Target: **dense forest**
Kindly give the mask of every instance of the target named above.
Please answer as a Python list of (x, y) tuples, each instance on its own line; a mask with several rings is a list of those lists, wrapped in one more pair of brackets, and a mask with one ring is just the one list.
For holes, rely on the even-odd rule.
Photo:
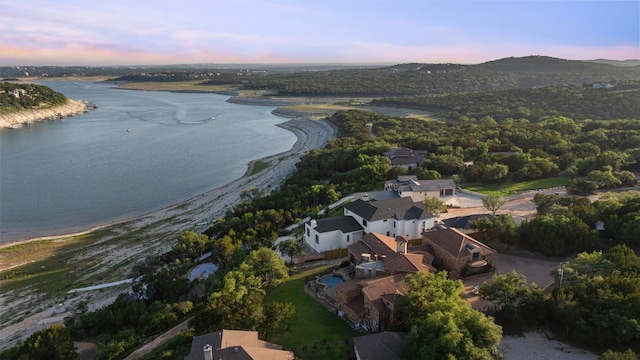
[(20, 84), (5, 82), (0, 82), (0, 112), (11, 112), (29, 109), (34, 109), (59, 105), (65, 104), (67, 99), (63, 94), (56, 92), (45, 86), (33, 84)]
[(226, 84), (235, 83), (246, 89), (277, 90), (277, 96), (358, 96), (371, 97), (451, 94), (456, 93), (483, 92), (508, 89), (540, 87), (561, 84), (580, 84), (584, 83), (632, 80), (640, 80), (640, 67), (621, 68), (609, 65), (542, 57), (528, 57), (516, 59), (505, 59), (477, 65), (437, 64), (405, 64), (382, 68), (289, 73), (239, 78), (230, 75), (210, 79), (204, 84)]
[[(131, 276), (140, 278), (132, 293), (93, 313), (81, 307), (65, 326), (48, 329), (19, 346), (0, 354), (0, 359), (33, 358), (44, 344), (58, 345), (59, 358), (70, 358), (69, 339), (99, 342), (98, 359), (121, 359), (148, 339), (192, 316), (191, 329), (175, 340), (161, 358), (181, 360), (193, 336), (222, 328), (257, 330), (264, 336), (278, 330), (296, 310), (289, 303), (262, 304), (271, 286), (288, 278), (287, 269), (271, 248), (285, 227), (307, 216), (318, 216), (320, 210), (351, 192), (377, 190), (385, 180), (412, 173), (423, 179), (452, 178), (462, 186), (473, 184), (483, 185), (564, 176), (572, 196), (540, 195), (534, 198), (539, 216), (518, 226), (511, 218), (501, 217), (475, 224), (488, 240), (496, 239), (510, 245), (560, 259), (572, 258), (551, 272), (557, 275), (557, 286), (545, 292), (516, 273), (503, 274), (479, 288), (482, 296), (499, 304), (494, 311), (495, 322), (521, 331), (537, 327), (550, 328), (582, 345), (622, 351), (639, 342), (640, 259), (631, 249), (640, 246), (640, 192), (632, 191), (609, 194), (594, 202), (580, 195), (637, 185), (635, 175), (640, 169), (640, 117), (637, 82), (620, 80), (611, 88), (594, 89), (592, 85), (561, 86), (539, 89), (498, 91), (484, 94), (440, 96), (441, 111), (458, 113), (445, 121), (395, 117), (359, 110), (339, 111), (328, 119), (338, 130), (338, 137), (305, 155), (282, 187), (265, 194), (254, 191), (244, 192), (242, 201), (201, 235), (191, 231), (180, 234), (172, 250), (160, 256), (151, 256), (135, 266)], [(407, 280), (417, 286), (400, 301), (401, 328), (411, 330), (406, 344), (412, 352), (466, 357), (470, 352), (488, 358), (496, 355), (501, 331), (488, 316), (473, 310), (460, 298), (460, 283), (447, 280), (445, 273), (434, 276), (412, 276)], [(429, 151), (426, 161), (420, 167), (409, 170), (393, 167), (383, 153), (396, 146)], [(210, 278), (189, 282), (186, 275), (206, 252), (212, 252), (208, 260), (221, 266)], [(452, 72), (424, 74), (461, 76), (468, 71), (488, 72), (510, 70), (512, 59), (471, 70), (452, 65), (442, 67)], [(535, 64), (519, 65), (519, 82), (537, 71)], [(602, 220), (608, 233), (600, 234), (594, 226), (597, 220)], [(463, 337), (465, 341), (453, 347), (447, 339)], [(584, 69), (597, 72), (598, 64), (588, 64)], [(386, 76), (401, 76), (386, 68)], [(425, 294), (438, 301), (424, 302)], [(564, 70), (560, 65), (555, 72), (561, 77)], [(500, 100), (501, 112), (492, 108)], [(365, 74), (369, 70), (348, 70)], [(605, 235), (607, 246), (599, 238)], [(602, 110), (606, 103), (608, 116)]]
[(511, 89), (541, 87), (566, 84), (579, 84), (601, 82), (621, 82), (629, 80), (640, 80), (640, 66), (616, 66), (602, 63), (566, 60), (541, 56), (531, 56), (522, 58), (508, 58), (475, 65), (445, 64), (426, 64), (414, 63), (380, 67), (340, 69), (327, 69), (317, 68), (312, 71), (296, 69), (270, 68), (265, 70), (245, 69), (217, 69), (209, 74), (167, 70), (159, 72), (148, 71), (144, 73), (132, 74), (118, 78), (123, 81), (174, 81), (201, 78), (204, 84), (217, 85), (233, 85), (241, 89), (260, 90), (268, 90), (276, 92), (276, 96), (346, 96), (375, 97), (436, 95), (493, 91)]
[(575, 120), (598, 119), (636, 119), (640, 113), (640, 81), (631, 80), (609, 83), (601, 83), (551, 86), (539, 88), (516, 89), (488, 92), (444, 95), (446, 96), (424, 96), (383, 98), (373, 100), (370, 104), (380, 106), (391, 106), (436, 111), (451, 119), (464, 120), (471, 118), (479, 119), (485, 116), (489, 116), (497, 120), (514, 119), (524, 118), (530, 121), (535, 122), (546, 116), (564, 116)]

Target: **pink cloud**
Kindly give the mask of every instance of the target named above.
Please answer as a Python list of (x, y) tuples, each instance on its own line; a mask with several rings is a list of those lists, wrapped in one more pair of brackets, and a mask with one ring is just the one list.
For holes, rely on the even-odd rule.
[(0, 56), (0, 60), (3, 65), (10, 65), (24, 63), (35, 65), (95, 65), (162, 64), (189, 63), (240, 63), (341, 62), (351, 63), (364, 62), (378, 62), (401, 63), (412, 62), (435, 63), (477, 63), (512, 56), (543, 55), (576, 60), (603, 58), (620, 60), (640, 58), (640, 48), (631, 46), (593, 47), (563, 46), (529, 46), (517, 44), (495, 44), (491, 46), (470, 44), (415, 46), (401, 46), (381, 43), (329, 44), (289, 46), (276, 47), (280, 50), (267, 50), (259, 46), (252, 47), (249, 42), (242, 47), (224, 48), (215, 48), (209, 43), (173, 45), (161, 50), (145, 50), (111, 43), (81, 42), (60, 44), (55, 38), (43, 36), (29, 46), (10, 44), (0, 44), (3, 50)]

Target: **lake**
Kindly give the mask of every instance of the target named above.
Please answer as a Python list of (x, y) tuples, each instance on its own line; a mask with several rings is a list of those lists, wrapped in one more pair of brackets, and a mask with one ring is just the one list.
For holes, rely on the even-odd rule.
[(0, 242), (81, 231), (92, 227), (141, 215), (175, 204), (235, 180), (244, 174), (250, 161), (289, 150), (296, 141), (295, 135), (274, 125), (288, 120), (271, 114), (275, 107), (231, 104), (225, 101), (230, 97), (216, 94), (155, 92), (114, 89), (112, 84), (80, 81), (41, 81), (40, 84), (48, 86), (72, 99), (96, 103), (97, 109), (81, 115), (60, 120), (43, 122), (16, 129), (0, 129)]

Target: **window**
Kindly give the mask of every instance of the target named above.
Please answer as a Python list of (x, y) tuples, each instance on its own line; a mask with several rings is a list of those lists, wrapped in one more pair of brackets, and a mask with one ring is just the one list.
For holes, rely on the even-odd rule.
[(308, 228), (306, 229), (307, 235), (308, 238), (310, 235), (310, 229)]
[(473, 262), (474, 261), (478, 261), (479, 259), (479, 257), (480, 253), (478, 252), (474, 252), (472, 255)]
[(316, 234), (315, 239), (316, 244), (319, 244), (319, 236), (317, 235)]
[(365, 226), (367, 226), (367, 220), (365, 219), (362, 220), (362, 225)]
[(350, 236), (348, 233), (346, 241), (349, 242), (350, 240)]
[(390, 232), (388, 230), (386, 233), (387, 236), (390, 236)]
[(396, 228), (396, 223), (394, 220), (393, 227)]

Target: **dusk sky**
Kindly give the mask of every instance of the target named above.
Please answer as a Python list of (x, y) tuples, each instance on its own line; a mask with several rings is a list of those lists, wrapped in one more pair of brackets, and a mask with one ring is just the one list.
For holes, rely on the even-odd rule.
[(545, 1), (505, 0), (501, 1), (353, 0), (290, 1), (278, 0), (170, 0), (115, 0), (103, 1), (71, 0), (0, 0), (0, 66), (21, 65), (112, 65), (202, 63), (408, 63), (477, 63), (512, 56), (543, 55), (575, 60), (606, 59), (640, 59), (640, 1)]

